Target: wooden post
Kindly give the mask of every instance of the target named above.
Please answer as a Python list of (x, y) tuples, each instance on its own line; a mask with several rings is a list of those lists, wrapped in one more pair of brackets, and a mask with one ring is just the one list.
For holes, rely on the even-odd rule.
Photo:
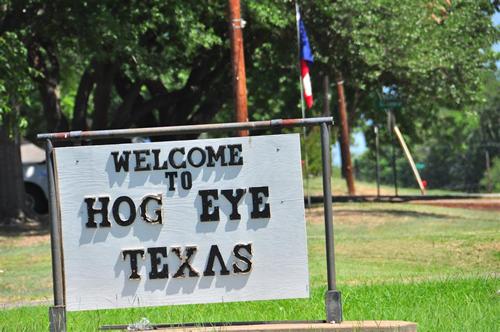
[(344, 92), (343, 80), (341, 74), (337, 78), (337, 89), (338, 93), (339, 113), (341, 129), (340, 132), (341, 144), (342, 168), (346, 179), (348, 190), (349, 195), (354, 197), (355, 193), (354, 181), (349, 146), (349, 136), (348, 121), (347, 117), (345, 97)]
[(49, 330), (51, 332), (66, 332), (67, 328), (66, 323), (66, 314), (65, 307), (63, 306), (51, 306), (53, 307), (49, 307), (49, 323), (50, 321)]
[(376, 124), (374, 127), (375, 138), (376, 156), (376, 172), (377, 192), (377, 197), (380, 197), (380, 166), (379, 147), (379, 132), (378, 127)]
[[(244, 26), (244, 22), (241, 18), (240, 4), (240, 0), (229, 0), (229, 9), (231, 49), (231, 55), (233, 71), (233, 86), (235, 102), (236, 122), (248, 122), (247, 98), (246, 79), (244, 54), (243, 39), (243, 35), (242, 30)], [(239, 136), (249, 136), (249, 130), (241, 130), (237, 132)]]
[(491, 174), (490, 167), (490, 160), (489, 151), (487, 150), (485, 150), (485, 156), (486, 168), (487, 184), (487, 189), (488, 193), (492, 193), (493, 188)]
[(422, 194), (423, 196), (425, 193), (425, 187), (424, 187), (419, 173), (417, 169), (411, 154), (398, 127), (398, 126), (395, 125), (393, 129), (402, 147), (405, 154), (405, 156), (410, 165), (416, 180), (418, 184)]

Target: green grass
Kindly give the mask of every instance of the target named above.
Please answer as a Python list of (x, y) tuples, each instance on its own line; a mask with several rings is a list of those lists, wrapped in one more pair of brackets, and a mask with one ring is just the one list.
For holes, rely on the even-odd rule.
[[(496, 331), (500, 323), (500, 303), (498, 271), (500, 266), (500, 213), (409, 204), (373, 203), (335, 204), (334, 212), (338, 286), (342, 293), (345, 320), (404, 320), (418, 322), (420, 331)], [(99, 325), (132, 323), (146, 316), (152, 323), (220, 321), (324, 319), (323, 299), (326, 279), (322, 213), (319, 207), (307, 212), (308, 227), (309, 268), (311, 277), (311, 299), (252, 302), (126, 309), (68, 313), (68, 326), (70, 331), (94, 331)], [(28, 246), (24, 238), (0, 237), (0, 280), (1, 302), (51, 297), (51, 288), (39, 280), (50, 280), (49, 246), (45, 241)], [(0, 331), (31, 331), (48, 330), (47, 306), (37, 306), (0, 310)], [(28, 260), (21, 259), (23, 253), (28, 255)]]
[[(409, 283), (372, 284), (360, 286), (342, 286), (344, 320), (402, 320), (418, 322), (419, 331), (497, 331), (500, 315), (499, 296), (495, 294), (499, 282), (492, 278), (471, 278)], [(310, 300), (286, 300), (203, 305), (194, 305), (153, 308), (145, 308), (68, 313), (68, 327), (70, 331), (95, 331), (98, 326), (136, 322), (146, 316), (152, 323), (220, 321), (275, 320), (309, 320), (324, 319), (323, 301), (324, 287), (314, 287)], [(39, 306), (0, 311), (0, 331), (48, 331), (47, 307)]]
[(50, 299), (52, 283), (50, 251), (50, 247), (47, 236), (33, 241), (30, 237), (26, 238), (20, 237), (0, 237), (0, 303), (7, 302), (46, 299)]

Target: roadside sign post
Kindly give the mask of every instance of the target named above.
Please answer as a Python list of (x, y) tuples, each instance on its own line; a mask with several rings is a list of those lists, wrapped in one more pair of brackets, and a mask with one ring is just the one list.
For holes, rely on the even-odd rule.
[[(400, 98), (394, 88), (384, 88), (384, 93), (379, 94), (379, 101), (378, 105), (379, 109), (385, 110), (387, 113), (387, 124), (392, 143), (392, 163), (395, 192), (395, 196), (398, 196), (397, 170), (396, 159), (395, 140), (397, 138), (403, 150), (405, 156), (411, 168), (422, 194), (425, 194), (425, 187), (420, 177), (418, 163), (415, 164), (412, 156), (396, 123), (394, 112), (394, 110), (402, 108), (402, 103)], [(377, 133), (376, 131), (376, 140), (378, 140)], [(379, 145), (377, 141), (375, 145)], [(377, 156), (378, 158), (378, 151)], [(378, 175), (378, 168), (377, 173)]]
[[(74, 141), (222, 131), (271, 129), (319, 125), (321, 129), (324, 207), (328, 284), (326, 296), (326, 322), (342, 323), (341, 293), (336, 289), (329, 128), (333, 121), (331, 117), (184, 126), (39, 134), (38, 138), (46, 141), (47, 164), (49, 178), (52, 264), (54, 291), (54, 306), (49, 309), (51, 331), (66, 331), (66, 311), (194, 303), (201, 303), (305, 297), (309, 296), (305, 218), (298, 138), (296, 134), (149, 143), (53, 148), (53, 141)], [(279, 253), (294, 251), (293, 259)]]
[(54, 306), (49, 308), (50, 332), (66, 332), (66, 311), (64, 301), (63, 268), (62, 257), (62, 243), (59, 211), (56, 190), (56, 185), (54, 171), (53, 152), (53, 148), (51, 140), (47, 138), (46, 143), (46, 150), (47, 170), (49, 186), (49, 206), (50, 224), (51, 246), (52, 269), (53, 281), (53, 286)]
[(396, 149), (395, 147), (396, 143), (396, 139), (394, 133), (393, 133), (395, 126), (396, 119), (395, 118), (394, 112), (390, 109), (387, 114), (388, 114), (388, 118), (389, 130), (391, 139), (392, 147), (392, 158), (393, 178), (395, 191), (395, 195), (397, 198), (398, 194), (398, 179), (397, 174), (396, 153)]
[(380, 167), (379, 148), (379, 129), (377, 125), (375, 125), (374, 128), (375, 139), (376, 155), (376, 172), (377, 192), (377, 197), (380, 197)]
[(322, 163), (323, 175), (323, 191), (324, 213), (327, 262), (328, 289), (325, 298), (327, 322), (334, 322), (338, 323), (342, 322), (342, 312), (341, 295), (336, 286), (335, 256), (334, 243), (333, 214), (332, 203), (331, 180), (330, 143), (330, 133), (327, 123), (321, 123), (321, 130)]
[(397, 172), (395, 143), (395, 138), (393, 132), (395, 125), (396, 121), (394, 113), (394, 110), (402, 108), (402, 102), (400, 98), (397, 94), (395, 89), (390, 87), (383, 87), (383, 93), (378, 95), (379, 98), (377, 106), (378, 108), (387, 112), (387, 125), (391, 140), (392, 146), (392, 159), (393, 177), (395, 192), (395, 196), (398, 196)]

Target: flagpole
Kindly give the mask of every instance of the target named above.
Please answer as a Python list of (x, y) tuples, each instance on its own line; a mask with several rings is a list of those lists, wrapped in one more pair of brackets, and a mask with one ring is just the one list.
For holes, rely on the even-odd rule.
[[(302, 78), (300, 66), (300, 39), (299, 10), (299, 6), (297, 1), (295, 1), (296, 17), (297, 42), (297, 47), (298, 65), (299, 81), (301, 100), (301, 106), (302, 118), (306, 117), (305, 113), (304, 90), (302, 82)], [(307, 207), (310, 208), (311, 206), (311, 200), (309, 182), (308, 154), (306, 146), (306, 133), (307, 135), (306, 127), (303, 127), (303, 141), (304, 151), (305, 165), (304, 169), (306, 177), (306, 187)]]
[[(297, 41), (297, 54), (299, 61), (298, 63), (300, 64), (300, 38), (299, 13), (299, 6), (297, 1), (295, 1), (296, 15), (296, 19)], [(304, 90), (302, 82), (302, 78), (300, 68), (300, 66), (298, 66), (299, 70), (299, 78), (301, 97), (301, 104), (302, 118), (305, 118), (305, 113)], [(304, 127), (303, 126), (304, 132), (304, 136), (305, 134), (306, 128)]]

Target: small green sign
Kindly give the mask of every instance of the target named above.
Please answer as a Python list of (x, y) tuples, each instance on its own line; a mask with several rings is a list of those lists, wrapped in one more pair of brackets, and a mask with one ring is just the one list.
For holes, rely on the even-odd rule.
[(400, 100), (396, 99), (380, 99), (378, 105), (380, 109), (388, 110), (389, 109), (398, 109), (402, 107), (402, 103)]
[(418, 162), (420, 163), (416, 163), (415, 165), (418, 170), (422, 170), (425, 169), (426, 166), (425, 163)]
[(400, 96), (397, 92), (397, 87), (393, 86), (386, 86), (382, 88), (381, 93), (377, 93), (378, 97), (378, 103), (377, 105), (378, 109), (385, 110), (385, 111), (390, 110), (400, 109), (402, 106), (402, 101)]

